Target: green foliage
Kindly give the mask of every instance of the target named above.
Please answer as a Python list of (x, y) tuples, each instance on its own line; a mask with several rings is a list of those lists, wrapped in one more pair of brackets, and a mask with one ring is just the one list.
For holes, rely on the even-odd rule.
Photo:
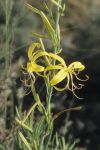
[[(54, 119), (52, 115), (51, 104), (51, 100), (53, 89), (53, 88), (50, 84), (50, 80), (48, 76), (45, 80), (46, 88), (47, 92), (45, 106), (42, 102), (38, 93), (35, 89), (34, 80), (31, 80), (29, 85), (31, 89), (35, 102), (28, 112), (21, 117), (20, 114), (17, 108), (17, 115), (16, 122), (18, 123), (19, 127), (19, 128), (16, 135), (17, 139), (16, 143), (19, 145), (18, 149), (29, 150), (33, 150), (31, 149), (38, 150), (74, 150), (75, 144), (76, 143), (70, 144), (66, 144), (65, 139), (57, 134), (55, 135), (53, 135), (53, 127)], [(61, 15), (60, 10), (62, 7), (62, 1), (60, 0), (57, 1), (59, 2), (53, 1), (52, 1), (54, 5), (56, 5), (57, 6), (56, 11), (56, 18), (53, 25), (49, 17), (52, 13), (48, 15), (47, 15), (42, 11), (29, 4), (26, 5), (27, 7), (39, 15), (40, 15), (46, 31), (49, 36), (49, 38), (52, 42), (54, 47), (54, 54), (55, 54), (59, 51), (60, 47), (60, 33), (59, 20)], [(36, 43), (29, 48), (29, 50), (28, 55), (30, 60), (32, 56), (32, 51), (34, 50), (34, 46), (37, 45), (37, 47), (39, 47), (38, 45), (40, 44)], [(37, 56), (41, 57), (41, 53), (43, 53), (43, 55), (45, 54), (45, 50), (43, 42), (44, 41), (40, 38), (39, 40), (44, 52), (40, 52)], [(36, 109), (38, 110), (41, 115), (39, 115), (39, 117), (37, 121), (33, 121), (35, 120), (35, 113)], [(44, 3), (44, 4), (48, 10), (50, 10), (49, 9), (45, 2)], [(48, 60), (45, 55), (45, 57), (46, 60), (48, 64)], [(27, 71), (28, 71), (28, 69), (31, 74), (31, 69), (30, 71), (28, 67)], [(56, 63), (56, 59), (53, 63), (54, 64)], [(35, 78), (34, 74), (32, 77)], [(38, 70), (36, 73), (38, 74)], [(54, 17), (52, 16), (51, 16), (52, 18)], [(57, 58), (59, 58), (58, 55)]]
[[(49, 75), (45, 80), (46, 90), (46, 96), (45, 105), (42, 101), (37, 91), (34, 83), (32, 79), (31, 82), (29, 86), (34, 98), (34, 103), (31, 107), (28, 112), (22, 112), (22, 103), (24, 102), (18, 102), (18, 107), (16, 107), (16, 113), (14, 113), (14, 104), (12, 104), (10, 108), (13, 113), (13, 117), (12, 121), (13, 127), (12, 126), (10, 137), (8, 135), (4, 143), (0, 145), (1, 150), (5, 150), (5, 149), (9, 150), (11, 144), (11, 149), (16, 150), (74, 150), (76, 149), (75, 142), (73, 143), (66, 142), (64, 137), (61, 137), (57, 132), (54, 136), (53, 132), (54, 122), (55, 120), (53, 114), (52, 115), (51, 100), (53, 92), (53, 87), (52, 85), (51, 87)], [(44, 7), (45, 5), (45, 11), (43, 11), (34, 7), (29, 4), (25, 5), (41, 17), (46, 35), (42, 34), (33, 33), (36, 38), (38, 37), (43, 50), (45, 53), (45, 48), (43, 43), (43, 39), (47, 38), (52, 42), (53, 48), (53, 52), (55, 55), (61, 52), (60, 39), (60, 26), (59, 22), (60, 18), (64, 13), (65, 6), (62, 2), (62, 0), (51, 0), (52, 5), (52, 9), (51, 7), (50, 10), (44, 0), (43, 5)], [(17, 27), (19, 18), (15, 20), (13, 24), (11, 15), (13, 10), (14, 2), (13, 0), (10, 0), (10, 3), (6, 0), (3, 2), (5, 3), (1, 2), (2, 6), (5, 16), (6, 24), (5, 22), (4, 40), (5, 46), (3, 51), (4, 55), (3, 56), (5, 59), (5, 71), (8, 71), (10, 66), (10, 61), (9, 57), (10, 53), (10, 48), (13, 42), (13, 34), (17, 32), (13, 32), (11, 26), (16, 27), (15, 31), (20, 32), (18, 28)], [(6, 105), (5, 110), (5, 119), (7, 116), (7, 112), (8, 108)], [(52, 10), (54, 7), (56, 11), (55, 16), (52, 11)], [(51, 61), (53, 66), (56, 62), (56, 58), (55, 60)], [(20, 47), (17, 47), (13, 50), (16, 51), (20, 49)], [(35, 116), (36, 111), (38, 111), (38, 117)], [(46, 56), (44, 57), (48, 64), (48, 60)], [(5, 120), (5, 130), (7, 125)], [(56, 74), (54, 70), (53, 75)], [(7, 141), (9, 144), (5, 145)], [(39, 74), (38, 72), (35, 73)], [(24, 47), (23, 44), (22, 47)], [(46, 11), (47, 13), (44, 12)], [(12, 34), (9, 33), (11, 32)], [(26, 79), (25, 82), (26, 84)]]
[[(50, 135), (53, 133), (49, 134), (47, 128), (47, 126), (45, 120), (45, 118), (44, 117), (40, 117), (38, 121), (36, 123), (34, 122), (32, 126), (32, 132), (29, 131), (24, 128), (24, 131), (23, 129), (16, 134), (16, 144), (18, 144), (14, 147), (18, 147), (15, 150), (23, 149), (28, 150), (34, 149), (39, 150), (76, 150), (76, 148), (75, 143), (68, 143), (70, 142), (66, 143), (65, 140), (65, 139), (66, 138), (62, 137), (56, 133), (55, 135)], [(27, 120), (27, 125), (30, 126), (30, 125), (29, 121), (30, 123), (32, 119), (32, 116), (29, 120), (28, 122)]]

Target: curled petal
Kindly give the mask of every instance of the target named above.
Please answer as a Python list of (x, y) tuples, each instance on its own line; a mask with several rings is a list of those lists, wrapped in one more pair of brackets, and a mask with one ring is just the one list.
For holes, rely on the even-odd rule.
[(73, 70), (74, 71), (79, 71), (79, 72), (85, 69), (85, 66), (80, 62), (76, 61), (76, 62), (71, 63), (68, 68)]
[(61, 69), (51, 80), (50, 82), (52, 86), (53, 86), (61, 82), (62, 81), (68, 76), (68, 71), (67, 73), (66, 69)]
[(56, 60), (57, 60), (65, 67), (67, 67), (65, 61), (59, 56), (55, 54), (51, 53), (49, 53), (49, 56), (55, 59)]
[(66, 85), (62, 88), (58, 88), (60, 87), (54, 86), (54, 87), (57, 91), (61, 91), (60, 92), (65, 90), (68, 89), (69, 89), (69, 83), (70, 79), (68, 74), (67, 76), (67, 80)]
[(44, 67), (36, 64), (35, 62), (28, 62), (27, 65), (27, 70), (29, 73), (36, 72), (43, 72), (44, 71)]
[(86, 75), (86, 79), (80, 79), (76, 74), (75, 72), (74, 74), (77, 80), (82, 81), (87, 81), (89, 78), (90, 77)]
[(53, 58), (53, 59), (58, 61), (65, 67), (66, 67), (66, 63), (65, 62), (61, 57), (56, 54), (46, 52), (42, 51), (41, 51), (37, 52), (38, 53), (34, 56), (33, 60), (36, 61), (39, 57), (46, 56)]
[(43, 56), (49, 56), (49, 53), (42, 51), (37, 51), (37, 52), (34, 57), (33, 60), (35, 61), (39, 58)]
[(37, 46), (38, 49), (39, 48), (41, 47), (41, 44), (39, 43), (32, 43), (29, 48), (28, 51), (28, 57), (31, 62), (33, 59), (33, 52)]
[(72, 91), (72, 92), (76, 98), (80, 99), (84, 99), (82, 98), (80, 98), (80, 97), (76, 95), (75, 90), (79, 88), (73, 83), (73, 78), (72, 74), (70, 74), (72, 87), (71, 86), (70, 91)]
[(62, 68), (61, 64), (57, 65), (51, 65), (47, 67), (46, 68), (44, 71), (44, 75), (46, 78), (47, 74), (48, 71), (57, 70), (63, 69), (63, 66)]

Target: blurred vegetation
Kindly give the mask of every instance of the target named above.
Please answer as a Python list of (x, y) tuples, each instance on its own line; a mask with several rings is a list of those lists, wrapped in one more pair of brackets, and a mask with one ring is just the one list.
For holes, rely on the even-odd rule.
[[(55, 128), (54, 132), (57, 130), (61, 135), (66, 136), (66, 141), (72, 141), (75, 139), (78, 146), (85, 148), (88, 150), (100, 150), (100, 145), (99, 141), (100, 137), (100, 121), (99, 117), (100, 113), (100, 104), (99, 100), (100, 94), (99, 90), (100, 88), (100, 70), (99, 72), (100, 64), (100, 50), (99, 52), (100, 44), (100, 29), (100, 4), (99, 0), (82, 0), (80, 3), (80, 0), (73, 1), (71, 0), (65, 0), (66, 6), (66, 15), (62, 17), (61, 23), (62, 31), (62, 36), (61, 43), (64, 50), (63, 55), (65, 60), (69, 61), (69, 63), (75, 60), (81, 60), (85, 65), (87, 69), (86, 73), (90, 76), (90, 79), (86, 85), (78, 94), (85, 98), (81, 101), (77, 101), (75, 97), (69, 92), (60, 94), (56, 92), (54, 93), (52, 102), (52, 106), (54, 113), (58, 112), (64, 109), (79, 105), (83, 107), (79, 112), (73, 112), (61, 115), (55, 122)], [(40, 32), (41, 24), (37, 16), (33, 13), (26, 9), (25, 5), (24, 7), (25, 0), (3, 0), (5, 1), (0, 0), (0, 36), (1, 34), (0, 43), (0, 105), (0, 144), (5, 143), (7, 146), (7, 150), (11, 149), (11, 146), (13, 134), (16, 129), (14, 121), (15, 111), (15, 106), (22, 103), (22, 109), (25, 110), (29, 109), (33, 101), (32, 95), (24, 97), (24, 88), (20, 80), (21, 73), (20, 72), (20, 66), (25, 62), (26, 58), (27, 47), (34, 39), (32, 32), (35, 30)], [(38, 84), (37, 89), (40, 89), (40, 95), (41, 93), (43, 97), (44, 89), (39, 88), (42, 83), (41, 79)], [(35, 0), (31, 0), (27, 2), (34, 3), (37, 7), (41, 8)], [(47, 45), (50, 49), (52, 48), (49, 42), (47, 41)], [(1, 145), (0, 149), (3, 150), (3, 148)]]

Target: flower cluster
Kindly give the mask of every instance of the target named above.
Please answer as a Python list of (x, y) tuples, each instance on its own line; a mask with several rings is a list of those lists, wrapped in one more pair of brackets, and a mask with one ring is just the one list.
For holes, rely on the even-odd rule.
[[(28, 50), (28, 54), (29, 62), (28, 60), (26, 68), (23, 67), (24, 70), (26, 70), (30, 77), (31, 81), (34, 81), (35, 83), (36, 75), (41, 76), (44, 78), (49, 78), (50, 84), (58, 91), (62, 91), (66, 89), (67, 89), (73, 92), (76, 97), (78, 97), (77, 96), (74, 91), (83, 87), (83, 84), (81, 84), (75, 85), (74, 81), (73, 81), (75, 77), (78, 81), (86, 81), (88, 78), (84, 80), (80, 79), (78, 76), (79, 73), (85, 69), (85, 67), (81, 62), (77, 61), (72, 63), (68, 66), (66, 64), (64, 60), (57, 54), (56, 54), (42, 50), (41, 45), (40, 43), (32, 43), (29, 48)], [(62, 88), (57, 86), (58, 85), (64, 81), (64, 80), (66, 81), (66, 85)]]

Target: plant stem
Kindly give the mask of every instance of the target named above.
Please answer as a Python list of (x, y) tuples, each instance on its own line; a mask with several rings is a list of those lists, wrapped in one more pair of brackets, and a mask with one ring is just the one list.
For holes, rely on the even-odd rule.
[[(52, 121), (51, 106), (51, 101), (53, 90), (53, 86), (50, 85), (49, 77), (46, 81), (47, 95), (47, 99), (46, 97), (47, 101), (47, 110), (48, 114), (47, 112), (48, 116), (48, 121), (51, 129), (52, 127)], [(54, 53), (56, 54), (58, 52), (56, 51), (60, 49), (60, 39), (59, 28), (59, 24), (60, 16), (59, 7), (57, 7), (56, 16), (56, 22), (55, 33), (56, 37), (55, 35), (56, 39), (57, 42), (55, 43), (57, 43), (56, 46), (54, 42), (53, 46), (54, 44), (55, 46), (54, 47)], [(56, 61), (54, 59), (53, 64), (54, 66), (56, 62)], [(61, 4), (61, 0), (57, 0), (59, 1), (59, 4)]]
[[(61, 49), (60, 48), (60, 30), (59, 26), (60, 16), (60, 9), (61, 8), (57, 7), (56, 18), (56, 23), (55, 30), (56, 34), (57, 44), (55, 48), (55, 51), (53, 52), (57, 53), (57, 50)], [(61, 5), (61, 0), (58, 0), (59, 5)]]

